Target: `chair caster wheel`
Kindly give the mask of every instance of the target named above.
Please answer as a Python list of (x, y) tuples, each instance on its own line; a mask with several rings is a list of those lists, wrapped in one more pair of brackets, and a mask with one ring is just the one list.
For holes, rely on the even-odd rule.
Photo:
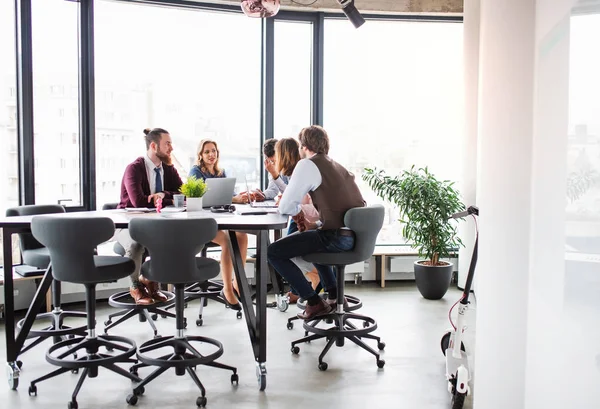
[(143, 315), (139, 315), (139, 317), (138, 317), (140, 322), (146, 322), (147, 320), (145, 316)]
[(138, 370), (135, 368), (130, 368), (129, 371), (129, 373), (133, 375), (138, 376)]
[(236, 314), (236, 318), (239, 319), (243, 318), (242, 317), (242, 312), (240, 311), (239, 310)]
[(30, 385), (28, 391), (29, 396), (37, 396), (37, 387), (34, 385)]
[(104, 320), (104, 325), (107, 326), (113, 323), (112, 322), (111, 320), (106, 320), (105, 322)]
[(199, 407), (205, 407), (207, 403), (207, 398), (205, 397), (198, 397), (196, 401), (196, 405)]
[(188, 307), (188, 303), (184, 303), (184, 308), (187, 308)]
[(106, 346), (105, 349), (106, 347), (106, 351), (111, 352), (114, 350), (112, 347)]
[(19, 360), (17, 360), (16, 363), (18, 368), (21, 369), (23, 365), (23, 362)]
[(126, 401), (129, 405), (136, 405), (138, 401), (138, 397), (136, 395), (132, 394), (131, 394), (127, 396)]
[(385, 364), (385, 360), (379, 359), (378, 358), (377, 363), (378, 368), (383, 368)]
[(71, 370), (71, 373), (74, 374), (78, 374), (79, 372), (79, 368), (75, 368)]
[(325, 362), (320, 362), (318, 366), (319, 370), (324, 371), (326, 371), (328, 367), (328, 364)]
[(158, 314), (154, 313), (156, 314), (152, 314), (151, 317), (151, 319), (154, 321), (156, 321), (158, 317)]
[(203, 324), (203, 320), (201, 319), (197, 319), (196, 321), (196, 325), (198, 326), (202, 326)]
[(183, 321), (183, 328), (186, 329), (187, 327), (187, 318), (184, 318)]
[(168, 317), (165, 315), (161, 315), (161, 318), (165, 319)]
[(287, 324), (287, 328), (288, 330), (292, 330), (294, 326), (293, 322), (288, 322)]
[(301, 349), (297, 346), (293, 346), (291, 349), (291, 352), (296, 355), (299, 354), (300, 350)]
[(365, 328), (369, 327), (369, 322), (365, 321), (363, 323), (363, 328)]
[(386, 346), (385, 342), (379, 342), (378, 345), (378, 349), (380, 350), (384, 350)]
[(237, 373), (231, 375), (231, 383), (234, 384), (234, 382), (237, 386), (239, 383), (239, 377)]
[(77, 401), (73, 400), (68, 403), (68, 409), (78, 409), (78, 405)]
[(145, 389), (144, 386), (142, 386), (133, 389), (133, 395), (138, 396), (140, 396), (144, 394), (145, 393)]

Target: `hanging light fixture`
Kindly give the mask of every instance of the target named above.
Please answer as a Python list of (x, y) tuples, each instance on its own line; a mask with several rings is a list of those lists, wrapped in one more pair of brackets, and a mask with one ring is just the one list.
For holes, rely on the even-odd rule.
[(250, 17), (259, 18), (266, 18), (274, 16), (278, 13), (280, 6), (280, 0), (241, 0), (241, 7), (246, 16)]
[(355, 28), (358, 28), (364, 24), (365, 20), (357, 9), (354, 4), (354, 0), (337, 0), (341, 7), (343, 12), (351, 23), (353, 24)]

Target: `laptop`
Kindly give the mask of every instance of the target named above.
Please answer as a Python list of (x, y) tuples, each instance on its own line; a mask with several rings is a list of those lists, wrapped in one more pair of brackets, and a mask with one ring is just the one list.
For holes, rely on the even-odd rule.
[[(276, 202), (273, 200), (269, 200), (262, 202), (256, 202), (256, 199), (250, 201), (250, 206), (253, 208), (277, 208)], [(250, 193), (248, 182), (246, 177), (245, 181), (246, 185), (246, 191)]]
[(207, 178), (205, 182), (207, 186), (207, 190), (202, 200), (202, 204), (203, 208), (209, 208), (213, 206), (221, 206), (231, 204), (234, 193), (236, 178)]

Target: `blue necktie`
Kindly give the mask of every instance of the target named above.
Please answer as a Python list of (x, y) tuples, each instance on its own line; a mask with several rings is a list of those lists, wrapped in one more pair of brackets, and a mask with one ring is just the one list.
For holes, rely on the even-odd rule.
[(157, 166), (154, 170), (156, 174), (155, 181), (155, 193), (158, 193), (163, 191), (162, 183), (161, 179), (160, 170), (159, 166), (158, 168)]

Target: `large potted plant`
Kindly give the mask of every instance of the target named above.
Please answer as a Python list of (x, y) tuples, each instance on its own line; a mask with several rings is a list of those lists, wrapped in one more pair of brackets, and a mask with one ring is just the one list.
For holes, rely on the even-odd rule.
[(453, 266), (449, 261), (442, 261), (441, 259), (450, 257), (450, 252), (462, 243), (457, 234), (457, 227), (450, 219), (451, 215), (464, 209), (459, 193), (453, 186), (453, 182), (437, 180), (426, 168), (417, 168), (413, 165), (409, 170), (405, 170), (399, 175), (393, 177), (387, 176), (383, 170), (366, 169), (362, 177), (378, 196), (397, 205), (400, 212), (400, 221), (403, 225), (403, 235), (418, 251), (420, 259), (414, 263), (415, 280), (422, 296), (427, 299), (441, 299), (445, 294), (451, 281)]
[(202, 211), (202, 196), (207, 192), (207, 187), (203, 179), (198, 179), (194, 176), (190, 176), (187, 180), (180, 188), (181, 193), (186, 196), (186, 203), (187, 211)]

